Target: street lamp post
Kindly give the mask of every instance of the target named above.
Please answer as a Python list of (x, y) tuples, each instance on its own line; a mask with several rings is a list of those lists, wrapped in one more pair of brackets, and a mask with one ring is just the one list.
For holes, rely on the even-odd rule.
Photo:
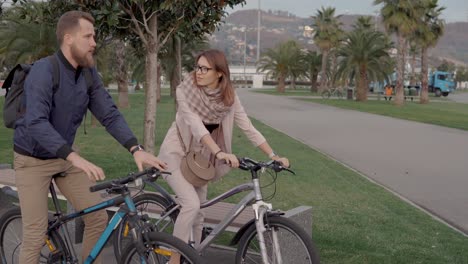
[(247, 50), (246, 33), (247, 29), (248, 28), (244, 27), (244, 46), (243, 63), (243, 73), (244, 83), (244, 87), (247, 87), (246, 72), (246, 48)]
[(257, 64), (260, 58), (260, 39), (261, 21), (261, 10), (260, 6), (261, 4), (261, 0), (258, 0), (258, 13), (257, 30), (257, 55), (256, 60)]

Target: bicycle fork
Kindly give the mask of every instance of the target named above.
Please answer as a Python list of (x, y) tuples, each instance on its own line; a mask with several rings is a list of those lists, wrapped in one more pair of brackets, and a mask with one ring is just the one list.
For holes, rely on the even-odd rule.
[(266, 203), (262, 201), (258, 201), (252, 205), (253, 209), (255, 212), (256, 221), (255, 221), (262, 259), (264, 264), (270, 264), (268, 257), (264, 234), (266, 231), (270, 231), (272, 236), (273, 244), (271, 250), (272, 256), (273, 254), (275, 258), (273, 260), (275, 264), (282, 264), (282, 259), (278, 236), (277, 232), (271, 227), (268, 228), (272, 230), (267, 230), (265, 227), (265, 223), (264, 221), (266, 213), (272, 210), (272, 204)]

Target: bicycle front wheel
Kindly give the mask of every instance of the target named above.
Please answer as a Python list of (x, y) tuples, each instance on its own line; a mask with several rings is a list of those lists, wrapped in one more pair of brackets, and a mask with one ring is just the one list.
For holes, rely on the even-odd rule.
[[(178, 212), (179, 211), (174, 211), (171, 215), (164, 217), (166, 211), (170, 205), (166, 199), (160, 195), (151, 193), (144, 193), (133, 198), (134, 203), (139, 215), (148, 214), (150, 223), (154, 226), (156, 231), (164, 232), (172, 234), (174, 225)], [(113, 241), (114, 253), (117, 260), (121, 259), (122, 253), (128, 244), (132, 243), (133, 239), (132, 235), (129, 232), (129, 227), (128, 222), (125, 218), (116, 230)]]
[[(281, 263), (308, 264), (315, 264), (320, 263), (318, 253), (310, 236), (299, 226), (294, 222), (281, 216), (273, 216), (265, 219), (265, 225), (266, 231), (263, 233), (268, 262), (272, 264)], [(236, 256), (236, 263), (263, 263), (261, 253), (260, 244), (258, 238), (255, 223), (247, 229), (240, 240)]]
[[(202, 259), (195, 250), (186, 243), (179, 239), (169, 234), (160, 232), (153, 232), (148, 234), (150, 240), (143, 243), (146, 249), (145, 255), (149, 264), (156, 263), (168, 263), (168, 262), (173, 254), (178, 253), (183, 261), (180, 263), (189, 264), (197, 264), (204, 263)], [(141, 258), (136, 249), (134, 244), (129, 244), (122, 254), (121, 264), (136, 263), (142, 263)]]
[[(20, 248), (22, 244), (23, 235), (21, 211), (19, 207), (15, 207), (4, 213), (0, 219), (0, 258), (2, 264), (15, 264), (19, 263)], [(40, 254), (39, 263), (64, 263), (66, 256), (61, 253), (63, 248), (63, 240), (54, 232), (50, 237), (50, 242), (56, 249), (53, 254), (45, 244), (45, 242)]]

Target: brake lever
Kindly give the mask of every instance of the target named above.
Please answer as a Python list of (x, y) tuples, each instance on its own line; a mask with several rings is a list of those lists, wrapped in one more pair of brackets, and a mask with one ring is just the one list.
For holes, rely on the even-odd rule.
[(285, 170), (289, 172), (294, 175), (296, 175), (295, 172), (287, 168), (284, 168), (283, 166), (283, 170)]

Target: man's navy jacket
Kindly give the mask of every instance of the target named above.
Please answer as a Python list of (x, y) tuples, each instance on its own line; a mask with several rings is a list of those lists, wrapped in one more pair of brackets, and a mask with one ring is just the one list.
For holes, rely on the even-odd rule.
[(14, 135), (14, 151), (21, 154), (42, 159), (60, 158), (65, 159), (72, 151), (72, 147), (78, 127), (79, 127), (88, 108), (112, 136), (121, 144), (128, 149), (137, 144), (137, 140), (104, 87), (95, 67), (91, 68), (90, 71), (94, 81), (92, 86), (89, 90), (81, 67), (75, 69), (68, 61), (60, 50), (55, 55), (58, 59), (60, 79), (57, 91), (53, 93), (53, 66), (48, 58), (44, 58), (34, 63), (25, 81), (24, 92), (26, 103), (26, 111), (25, 116), (17, 120)]

